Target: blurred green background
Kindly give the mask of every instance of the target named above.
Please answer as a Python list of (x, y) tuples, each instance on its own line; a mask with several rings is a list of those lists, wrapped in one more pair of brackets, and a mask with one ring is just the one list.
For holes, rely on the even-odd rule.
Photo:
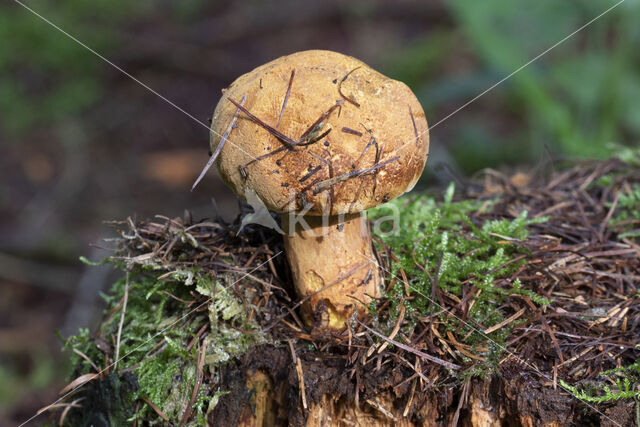
[[(276, 57), (300, 50), (318, 48), (335, 50), (358, 57), (389, 76), (406, 82), (417, 94), (431, 124), (431, 154), (422, 187), (487, 168), (526, 169), (549, 157), (592, 158), (610, 155), (610, 144), (637, 145), (640, 135), (640, 1), (628, 0), (456, 114), (448, 115), (616, 3), (604, 0), (542, 1), (403, 1), (273, 0), (217, 1), (31, 0), (27, 5), (205, 123), (216, 104), (221, 90), (241, 74)], [(101, 221), (129, 216), (178, 215), (189, 208), (197, 218), (213, 215), (212, 196), (220, 213), (230, 219), (238, 210), (235, 198), (212, 173), (192, 194), (188, 189), (209, 156), (207, 130), (13, 1), (0, 4), (0, 413), (0, 426), (22, 421), (53, 400), (64, 383), (65, 367), (53, 329), (60, 329), (63, 336), (92, 324), (100, 314), (99, 292), (114, 278), (108, 269), (82, 267), (78, 256), (102, 257), (100, 237), (110, 233)]]

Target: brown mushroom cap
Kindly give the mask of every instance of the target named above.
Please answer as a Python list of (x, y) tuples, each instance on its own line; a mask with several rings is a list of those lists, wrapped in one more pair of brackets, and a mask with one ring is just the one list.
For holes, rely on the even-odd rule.
[[(214, 112), (212, 123), (211, 147), (214, 152), (235, 116), (237, 121), (215, 162), (222, 178), (241, 198), (254, 191), (269, 210), (277, 212), (301, 211), (308, 207), (310, 215), (356, 213), (386, 202), (412, 189), (422, 172), (426, 161), (429, 143), (427, 122), (420, 104), (406, 84), (387, 78), (355, 58), (330, 51), (313, 50), (300, 52), (276, 59), (240, 77), (225, 91)], [(244, 109), (299, 145), (289, 145), (258, 124), (229, 100), (239, 103), (245, 98)], [(280, 120), (281, 109), (288, 92), (288, 99)], [(330, 111), (320, 125), (317, 120)], [(331, 129), (322, 139), (314, 139)], [(279, 149), (276, 154), (267, 154)]]

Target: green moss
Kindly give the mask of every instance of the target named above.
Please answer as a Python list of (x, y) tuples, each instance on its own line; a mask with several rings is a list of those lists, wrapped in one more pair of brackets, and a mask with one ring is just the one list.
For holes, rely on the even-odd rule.
[[(619, 238), (635, 238), (640, 237), (640, 184), (633, 183), (628, 186), (623, 186), (617, 189), (618, 193), (618, 199), (614, 213), (610, 219), (608, 225), (617, 232)], [(600, 177), (589, 187), (598, 187), (607, 188), (613, 186), (620, 187), (617, 183), (618, 180), (628, 173), (627, 171), (633, 171), (640, 168), (640, 148), (632, 148), (615, 145), (611, 145), (609, 148), (615, 151), (615, 156), (618, 160), (627, 164), (628, 168), (623, 172), (613, 172)], [(604, 204), (608, 209), (613, 206), (612, 202), (608, 202)]]
[[(473, 352), (495, 363), (512, 328), (504, 327), (488, 335), (497, 345), (487, 345), (487, 336), (480, 332), (478, 325), (488, 328), (505, 320), (505, 314), (496, 308), (511, 295), (518, 294), (527, 296), (539, 304), (549, 304), (547, 300), (530, 290), (523, 288), (519, 280), (506, 280), (525, 260), (513, 262), (525, 250), (517, 243), (528, 236), (527, 226), (547, 219), (529, 219), (526, 210), (513, 220), (503, 219), (489, 220), (481, 224), (474, 224), (468, 216), (487, 206), (485, 202), (473, 200), (453, 202), (455, 188), (452, 183), (446, 191), (443, 202), (437, 202), (434, 198), (425, 196), (402, 198), (390, 202), (391, 206), (384, 206), (370, 211), (375, 233), (381, 238), (385, 245), (392, 247), (397, 260), (391, 264), (390, 276), (401, 278), (400, 270), (404, 271), (408, 281), (409, 295), (402, 280), (397, 280), (388, 294), (392, 304), (391, 313), (397, 315), (400, 303), (404, 305), (409, 328), (413, 327), (416, 319), (443, 309), (432, 297), (432, 287), (435, 282), (437, 287), (458, 297), (462, 296), (463, 286), (472, 287), (480, 291), (465, 322), (445, 311), (438, 315), (442, 334), (447, 330), (456, 331), (456, 335), (462, 338), (462, 342), (473, 347), (481, 343), (490, 350), (483, 352)], [(395, 221), (395, 231), (391, 232), (391, 223), (378, 224), (390, 210), (400, 213)], [(397, 319), (392, 316), (387, 327), (391, 328)]]
[[(262, 334), (243, 334), (236, 329), (253, 330), (258, 326), (246, 319), (246, 313), (241, 303), (228, 289), (230, 284), (213, 279), (204, 272), (196, 269), (175, 271), (163, 280), (158, 280), (159, 272), (145, 272), (153, 268), (147, 263), (137, 274), (132, 274), (129, 283), (128, 302), (121, 336), (119, 370), (130, 368), (137, 379), (138, 389), (126, 396), (126, 401), (116, 409), (111, 408), (101, 415), (108, 421), (121, 420), (123, 415), (130, 421), (135, 418), (159, 419), (148, 405), (142, 405), (136, 415), (133, 411), (135, 401), (143, 398), (150, 399), (170, 420), (181, 419), (184, 402), (190, 399), (196, 379), (197, 362), (196, 345), (187, 351), (189, 343), (204, 324), (209, 323), (210, 330), (205, 340), (206, 352), (205, 363), (213, 373), (217, 366), (247, 352), (251, 346), (266, 342)], [(104, 296), (107, 306), (106, 312), (116, 312), (102, 327), (101, 337), (116, 337), (120, 319), (121, 301), (125, 292), (126, 278), (116, 282), (109, 294)], [(69, 338), (65, 347), (79, 349), (102, 368), (107, 364), (104, 353), (97, 348), (87, 330), (81, 330), (77, 335)], [(207, 395), (202, 387), (192, 408), (195, 415), (193, 425), (202, 424), (208, 410), (214, 406), (220, 394)], [(76, 367), (73, 377), (92, 371), (90, 364), (74, 352), (72, 361)], [(193, 313), (198, 304), (189, 305), (176, 299), (190, 301), (194, 299), (193, 290), (210, 299), (200, 303), (209, 309)], [(73, 414), (72, 422), (86, 422), (91, 415), (87, 412), (83, 414)]]
[(636, 147), (635, 148), (623, 146), (612, 144), (609, 148), (619, 160), (627, 164), (633, 168), (640, 168), (640, 148)]
[[(585, 382), (577, 386), (573, 386), (560, 379), (561, 386), (570, 392), (579, 399), (585, 402), (592, 403), (600, 403), (613, 402), (624, 399), (633, 399), (640, 400), (640, 360), (636, 360), (635, 362), (627, 366), (617, 368), (601, 372), (598, 377), (598, 381)], [(640, 349), (640, 345), (636, 346)]]
[(618, 203), (616, 207), (616, 213), (610, 220), (609, 225), (617, 229), (619, 238), (640, 237), (640, 184), (632, 184), (627, 190), (622, 189), (619, 194)]

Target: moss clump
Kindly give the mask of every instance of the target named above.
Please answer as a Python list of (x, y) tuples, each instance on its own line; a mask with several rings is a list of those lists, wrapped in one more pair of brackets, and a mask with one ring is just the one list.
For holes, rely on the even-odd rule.
[[(636, 360), (633, 364), (601, 372), (598, 377), (600, 381), (590, 383), (586, 382), (580, 386), (572, 386), (561, 380), (561, 385), (579, 399), (586, 402), (593, 403), (601, 403), (612, 402), (625, 399), (631, 399), (640, 400), (640, 360)], [(636, 347), (640, 348), (640, 344)]]
[(616, 208), (616, 214), (610, 219), (610, 225), (619, 231), (618, 238), (623, 238), (640, 237), (640, 184), (632, 184), (626, 189), (621, 190)]
[[(455, 331), (460, 342), (471, 347), (473, 353), (495, 362), (502, 350), (502, 346), (512, 327), (501, 328), (489, 334), (492, 345), (478, 350), (477, 346), (487, 342), (487, 337), (476, 325), (483, 325), (483, 329), (505, 321), (505, 315), (499, 307), (511, 294), (525, 295), (538, 304), (545, 305), (550, 301), (530, 290), (522, 288), (520, 280), (505, 280), (525, 262), (524, 258), (515, 259), (526, 251), (519, 243), (530, 235), (527, 226), (545, 221), (545, 218), (529, 219), (526, 210), (514, 219), (489, 219), (481, 224), (474, 224), (468, 216), (489, 207), (491, 202), (471, 200), (453, 202), (455, 188), (452, 183), (447, 189), (443, 201), (439, 203), (433, 198), (424, 196), (398, 199), (372, 211), (371, 216), (376, 231), (384, 245), (392, 248), (396, 259), (391, 263), (389, 275), (394, 284), (387, 293), (392, 305), (389, 327), (393, 327), (400, 305), (404, 305), (407, 331), (416, 324), (410, 319), (424, 317), (436, 312), (441, 334), (446, 335), (446, 331)], [(438, 303), (437, 292), (444, 292), (460, 299), (473, 288), (477, 294), (464, 322)], [(390, 210), (400, 213), (395, 220), (395, 230), (391, 230), (391, 224), (379, 223)]]
[[(135, 412), (135, 402), (148, 398), (169, 420), (180, 420), (185, 410), (184, 402), (189, 400), (195, 387), (198, 355), (195, 345), (188, 346), (201, 328), (208, 323), (208, 334), (204, 340), (206, 349), (205, 363), (214, 375), (216, 367), (246, 352), (253, 345), (266, 342), (264, 335), (240, 333), (237, 329), (248, 330), (258, 329), (255, 323), (248, 320), (242, 304), (229, 290), (229, 284), (214, 280), (201, 270), (196, 269), (176, 271), (159, 279), (160, 273), (147, 271), (148, 266), (132, 275), (128, 283), (128, 299), (120, 343), (120, 360), (117, 366), (118, 373), (130, 372), (136, 380), (136, 387), (120, 397), (120, 387), (114, 387), (113, 345), (105, 352), (96, 345), (97, 339), (84, 330), (67, 341), (66, 347), (81, 351), (107, 372), (113, 372), (107, 377), (110, 393), (99, 393), (105, 390), (104, 380), (99, 380), (97, 388), (91, 387), (90, 397), (96, 401), (83, 406), (83, 413), (71, 411), (71, 423), (86, 423), (98, 416), (112, 425), (119, 425), (124, 418), (130, 423), (134, 418), (161, 420), (149, 405), (143, 405)], [(104, 298), (107, 304), (107, 321), (100, 326), (99, 337), (115, 337), (117, 333), (127, 280), (123, 278), (117, 282)], [(208, 408), (217, 401), (218, 395), (201, 387), (192, 408), (192, 425), (203, 425)], [(74, 377), (93, 370), (88, 361), (74, 353)], [(111, 406), (107, 407), (96, 402), (112, 400)]]
[[(618, 238), (635, 238), (640, 237), (640, 184), (636, 182), (628, 182), (626, 178), (629, 172), (622, 172), (618, 171), (606, 174), (599, 178), (593, 185), (605, 188), (608, 187), (618, 187), (618, 199), (615, 208), (613, 202), (604, 203), (608, 209), (614, 208), (614, 212), (609, 221), (609, 226), (618, 232)], [(625, 163), (630, 171), (638, 170), (640, 167), (640, 148), (619, 147), (615, 147), (618, 151), (616, 157), (621, 162)], [(620, 185), (623, 181), (625, 185)]]

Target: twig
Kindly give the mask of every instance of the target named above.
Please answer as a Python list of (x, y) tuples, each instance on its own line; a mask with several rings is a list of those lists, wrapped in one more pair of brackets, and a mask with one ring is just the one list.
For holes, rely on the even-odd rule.
[(170, 422), (169, 418), (151, 401), (148, 398), (144, 397), (141, 399), (154, 410), (166, 423)]
[[(84, 399), (84, 397), (82, 397), (70, 403), (54, 403), (41, 408), (37, 411), (38, 415), (44, 412), (56, 409), (68, 407), (67, 406), (73, 405), (80, 401)], [(78, 405), (74, 406), (77, 407), (81, 407)]]
[(99, 373), (90, 373), (79, 376), (75, 379), (66, 386), (61, 390), (59, 392), (60, 395), (64, 395), (70, 391), (74, 391), (82, 385), (99, 377)]
[(89, 362), (92, 367), (97, 371), (95, 372), (99, 372), (101, 371), (97, 366), (91, 359), (78, 349), (74, 348), (73, 351), (73, 352), (77, 354), (88, 362)]
[(284, 112), (290, 95), (292, 84), (295, 74), (295, 69), (292, 69), (288, 84), (287, 90), (283, 102), (276, 127), (276, 128), (279, 127)]
[(288, 141), (290, 142), (290, 146), (285, 145), (255, 158), (243, 165), (239, 167), (242, 175), (246, 177), (246, 168), (254, 163), (277, 154), (286, 150), (288, 150), (286, 154), (278, 161), (280, 161), (293, 150), (290, 147), (300, 147), (310, 145), (318, 141), (327, 136), (331, 129), (329, 129), (318, 136), (318, 132), (322, 129), (324, 122), (335, 109), (340, 107), (344, 101), (337, 101), (336, 104), (324, 113), (302, 134), (297, 142), (294, 141), (287, 137)]
[(301, 397), (304, 409), (307, 409), (307, 405), (306, 390), (304, 379), (304, 375), (301, 362), (299, 357), (297, 357), (293, 344), (291, 340), (287, 338), (291, 353), (293, 362), (296, 364), (296, 370), (298, 378)]
[(378, 151), (378, 149), (377, 142), (374, 136), (372, 134), (371, 137), (364, 149), (356, 161), (355, 164), (359, 164), (361, 160), (366, 154), (371, 146), (371, 145), (375, 144), (376, 146), (376, 151)]
[(184, 415), (180, 423), (180, 427), (184, 426), (191, 416), (191, 412), (194, 404), (195, 404), (202, 382), (203, 376), (203, 370), (206, 353), (206, 345), (201, 345), (197, 364), (197, 370), (195, 382), (193, 390), (190, 401), (184, 413)]
[(300, 178), (298, 182), (302, 183), (308, 179), (320, 170), (323, 167), (320, 165), (318, 165), (306, 174), (301, 178)]
[[(376, 149), (374, 161), (374, 166), (378, 165), (382, 151), (379, 146), (376, 139), (372, 134), (372, 131), (368, 129), (362, 124), (361, 124), (365, 129), (365, 130), (371, 134), (371, 138), (358, 158), (354, 164), (359, 165), (361, 160), (366, 154), (371, 146), (374, 145)], [(351, 204), (351, 210), (359, 199), (360, 195), (364, 188), (364, 186), (360, 186), (354, 195)], [(377, 168), (373, 175), (373, 180), (372, 197), (375, 198), (375, 196), (377, 185), (377, 176), (379, 171)]]
[(125, 283), (125, 287), (122, 312), (117, 333), (115, 352), (114, 361), (113, 371), (117, 370), (117, 366), (119, 359), (119, 355), (121, 340), (121, 334), (123, 326), (127, 305), (129, 288), (129, 272), (127, 269), (126, 274)]
[[(299, 141), (296, 145), (308, 145), (310, 141), (314, 139), (315, 135), (323, 128), (324, 123), (335, 109), (341, 107), (343, 101), (337, 101), (334, 105), (321, 115), (314, 123), (310, 125), (307, 129), (300, 137)], [(316, 140), (321, 139), (319, 136)], [(323, 135), (326, 136), (326, 133)]]
[(416, 385), (416, 381), (414, 381), (413, 380), (411, 389), (410, 396), (403, 412), (403, 417), (407, 416), (410, 410), (414, 398)]
[(201, 327), (193, 338), (187, 346), (186, 350), (189, 352), (193, 346), (198, 340), (208, 327), (210, 326), (208, 322), (205, 322), (203, 326)]
[[(405, 313), (405, 308), (404, 304), (400, 304), (400, 313), (398, 314), (398, 318), (394, 327), (391, 333), (388, 338), (392, 340), (396, 336), (400, 329), (400, 327), (404, 319)], [(377, 352), (379, 354), (383, 352), (385, 350), (389, 343), (388, 341), (385, 341), (380, 347)]]
[(602, 222), (599, 231), (598, 235), (600, 241), (603, 241), (604, 233), (615, 210), (619, 199), (619, 191), (616, 191), (610, 208)]
[(366, 329), (375, 335), (388, 342), (404, 350), (428, 360), (441, 365), (449, 369), (457, 370), (461, 368), (460, 366), (443, 360), (434, 356), (432, 356), (421, 351), (408, 346), (396, 341), (390, 339), (376, 331), (370, 328), (366, 325), (357, 319), (354, 320)]
[[(235, 126), (237, 120), (238, 112), (241, 110), (237, 109), (226, 131), (217, 146), (215, 152), (211, 156), (209, 160), (192, 186), (191, 190), (192, 192), (213, 164), (224, 146), (230, 133)], [(241, 100), (241, 105), (244, 105), (246, 98), (246, 93)]]
[(292, 150), (296, 143), (295, 141), (280, 132), (276, 129), (270, 126), (251, 113), (245, 108), (237, 102), (231, 98), (226, 98), (234, 105), (249, 117), (249, 119), (258, 125), (266, 130), (282, 142), (287, 149)]
[(346, 133), (354, 135), (359, 136), (359, 137), (363, 135), (362, 132), (346, 127), (342, 127), (341, 131), (345, 133)]
[(341, 97), (345, 100), (351, 103), (358, 108), (360, 107), (360, 104), (353, 99), (353, 96), (349, 97), (345, 96), (342, 92), (342, 85), (345, 80), (354, 72), (360, 68), (362, 66), (358, 66), (347, 73), (340, 81), (338, 85), (338, 91)]
[[(279, 153), (283, 151), (287, 150), (287, 146), (283, 146), (265, 154), (259, 156), (255, 158), (241, 166), (240, 167), (241, 171), (245, 170), (246, 168), (252, 164)], [(243, 174), (243, 176), (246, 175), (246, 170)]]
[(468, 378), (466, 382), (465, 382), (459, 399), (460, 399), (451, 424), (453, 427), (457, 427), (461, 410), (464, 404), (467, 399), (469, 390), (470, 382)]
[(497, 324), (485, 329), (485, 330), (481, 332), (486, 335), (487, 335), (498, 330), (512, 322), (521, 316), (526, 310), (526, 308), (523, 308), (508, 318)]
[(327, 188), (335, 185), (346, 180), (362, 176), (370, 173), (376, 171), (376, 170), (385, 166), (388, 164), (398, 160), (401, 156), (397, 156), (383, 162), (377, 164), (369, 168), (352, 171), (336, 176), (336, 177), (325, 180), (318, 183), (314, 186), (313, 193), (315, 195)]
[[(380, 158), (382, 154), (382, 150), (379, 146), (374, 136), (372, 134), (371, 139), (375, 145), (376, 151), (374, 162), (374, 168), (375, 166), (376, 168), (379, 163)], [(377, 178), (379, 170), (377, 169), (376, 169), (373, 176), (374, 177), (373, 182), (372, 196), (375, 197), (376, 190), (377, 188)]]
[(69, 411), (73, 408), (81, 408), (82, 406), (77, 403), (85, 399), (86, 398), (82, 397), (77, 399), (76, 399), (69, 404), (68, 403), (61, 414), (59, 421), (59, 426), (62, 427), (64, 424), (65, 419)]
[[(333, 166), (330, 160), (321, 156), (319, 156), (310, 151), (309, 150), (309, 154), (313, 157), (327, 165), (329, 173), (330, 180), (334, 175)], [(330, 186), (328, 205), (328, 212), (331, 213), (333, 200), (335, 199), (334, 194), (334, 188)], [(327, 149), (322, 152), (325, 156), (330, 158), (330, 154)]]
[(420, 136), (419, 136), (416, 124), (412, 111), (411, 107), (409, 105), (409, 112), (411, 119), (413, 127), (415, 138), (415, 144), (418, 145), (419, 140)]

